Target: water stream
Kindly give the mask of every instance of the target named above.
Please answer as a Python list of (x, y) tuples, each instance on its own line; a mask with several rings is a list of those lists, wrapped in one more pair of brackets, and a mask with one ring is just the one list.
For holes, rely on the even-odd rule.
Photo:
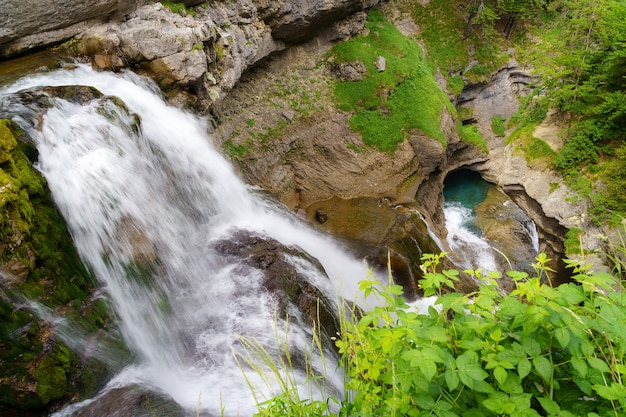
[[(529, 265), (537, 254), (539, 245), (535, 224), (515, 203), (504, 196), (491, 184), (482, 179), (479, 173), (467, 170), (459, 170), (449, 174), (444, 183), (444, 211), (448, 233), (447, 242), (452, 252), (451, 257), (460, 268), (473, 270), (479, 268), (486, 272), (498, 271), (503, 272), (511, 267), (522, 268)], [(487, 226), (493, 227), (495, 222), (511, 225), (497, 229), (498, 233), (490, 232), (491, 240), (485, 236)], [(482, 214), (483, 218), (479, 218), (477, 208), (487, 200), (491, 194), (490, 206)], [(498, 250), (493, 246), (500, 243)], [(505, 232), (508, 239), (503, 239)], [(510, 239), (512, 235), (519, 236)]]
[[(81, 257), (105, 286), (119, 320), (124, 338), (137, 359), (109, 384), (109, 388), (136, 383), (167, 394), (189, 411), (199, 407), (213, 415), (251, 415), (256, 405), (231, 351), (238, 348), (238, 335), (257, 339), (270, 351), (275, 344), (274, 300), (262, 287), (259, 272), (233, 262), (216, 253), (211, 243), (229, 238), (236, 229), (271, 237), (286, 245), (299, 247), (321, 262), (330, 280), (313, 267), (301, 264), (298, 270), (333, 301), (340, 293), (349, 299), (357, 293), (356, 283), (367, 275), (367, 268), (330, 239), (308, 228), (283, 208), (258, 197), (235, 174), (229, 163), (213, 148), (203, 120), (165, 104), (154, 85), (133, 74), (96, 73), (86, 66), (30, 76), (0, 90), (0, 99), (18, 91), (39, 86), (92, 85), (106, 95), (120, 98), (130, 110), (130, 115), (114, 100), (104, 98), (79, 105), (57, 98), (34, 129), (32, 121), (14, 116), (35, 141), (40, 154), (37, 168), (43, 173), (71, 232)], [(305, 349), (311, 334), (306, 326), (290, 326), (289, 343), (297, 349)], [(326, 375), (330, 386), (340, 389), (343, 381), (332, 365)], [(0, 117), (16, 111), (8, 106), (0, 107)], [(315, 357), (311, 361), (322, 372), (321, 358)], [(249, 375), (261, 389), (261, 380)], [(139, 115), (139, 126), (132, 114)]]

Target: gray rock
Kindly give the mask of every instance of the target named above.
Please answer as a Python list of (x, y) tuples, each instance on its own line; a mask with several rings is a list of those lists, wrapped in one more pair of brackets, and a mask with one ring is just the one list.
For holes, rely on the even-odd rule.
[(3, 3), (0, 9), (0, 56), (4, 56), (30, 48), (54, 43), (71, 37), (85, 30), (88, 25), (114, 18), (118, 18), (147, 2), (143, 0), (122, 1), (118, 0), (81, 0), (77, 1), (65, 0), (40, 0), (36, 1), (22, 0), (13, 0)]

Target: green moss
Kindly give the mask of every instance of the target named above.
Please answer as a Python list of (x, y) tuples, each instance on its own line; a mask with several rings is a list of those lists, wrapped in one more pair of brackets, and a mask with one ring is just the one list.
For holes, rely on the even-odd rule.
[(161, 1), (161, 4), (174, 13), (179, 14), (184, 16), (188, 14), (188, 11), (183, 3), (166, 1)]
[(492, 118), (491, 123), (491, 128), (494, 134), (498, 136), (505, 136), (505, 126), (504, 122), (507, 120), (503, 117), (497, 116)]
[(42, 404), (47, 404), (52, 400), (61, 398), (65, 392), (67, 384), (67, 374), (70, 369), (70, 353), (67, 348), (59, 344), (55, 344), (52, 353), (46, 355), (42, 358), (34, 372), (34, 376), (37, 383), (37, 395), (40, 399)]
[(467, 6), (465, 2), (457, 0), (431, 0), (427, 2), (411, 2), (408, 11), (413, 17), (420, 29), (419, 37), (424, 42), (430, 58), (441, 69), (443, 74), (447, 78), (449, 91), (454, 94), (458, 90), (450, 87), (458, 85), (458, 81), (454, 81), (469, 65), (473, 60), (477, 64), (464, 74), (470, 83), (486, 81), (489, 75), (503, 65), (509, 57), (504, 54), (499, 53), (498, 49), (506, 49), (506, 41), (497, 35), (486, 42), (474, 32), (465, 40), (463, 35), (466, 24), (466, 17), (459, 12)]
[[(0, 336), (2, 344), (0, 356), (0, 409), (7, 404), (19, 409), (38, 408), (64, 395), (68, 379), (79, 380), (82, 374), (81, 364), (78, 360), (75, 367), (70, 367), (71, 352), (50, 334), (50, 329), (45, 326), (40, 326), (38, 316), (23, 308), (23, 298), (31, 299), (57, 312), (63, 311), (66, 319), (71, 320), (77, 326), (94, 331), (105, 327), (110, 321), (110, 315), (105, 303), (96, 303), (90, 306), (90, 299), (96, 286), (93, 276), (86, 270), (77, 253), (63, 219), (55, 207), (45, 181), (31, 165), (37, 158), (36, 149), (31, 145), (18, 140), (23, 134), (14, 123), (0, 119), (0, 146), (4, 159), (0, 167), (0, 266), (9, 261), (21, 263), (20, 275), (11, 287), (1, 289), (0, 300)], [(36, 389), (31, 396), (17, 395), (16, 385), (28, 386), (36, 383)], [(47, 340), (45, 350), (42, 340)]]
[(245, 145), (241, 144), (234, 144), (232, 140), (227, 140), (224, 145), (224, 150), (227, 155), (231, 158), (237, 157), (238, 158), (243, 158), (248, 153), (248, 149)]
[(479, 130), (477, 126), (471, 125), (461, 125), (458, 129), (460, 136), (462, 141), (473, 144), (486, 153), (488, 150), (486, 142)]
[[(366, 25), (369, 30), (368, 36), (361, 36), (336, 45), (332, 51), (333, 60), (337, 63), (353, 64), (357, 62), (362, 63), (366, 68), (365, 76), (361, 81), (336, 82), (335, 97), (338, 109), (355, 112), (350, 121), (351, 127), (362, 135), (364, 143), (384, 151), (393, 151), (414, 128), (445, 144), (445, 137), (440, 128), (441, 113), (451, 104), (436, 82), (435, 77), (436, 70), (425, 58), (419, 46), (411, 39), (401, 34), (391, 23), (387, 22), (379, 10), (371, 10)], [(379, 71), (374, 63), (383, 56), (387, 65), (384, 71)]]
[(517, 144), (516, 148), (524, 154), (525, 158), (529, 164), (534, 165), (540, 164), (548, 166), (552, 166), (555, 160), (556, 154), (545, 141), (542, 140), (533, 136), (533, 133), (538, 123), (527, 123), (513, 131), (513, 132), (506, 140), (506, 144)]
[(461, 76), (452, 76), (448, 78), (447, 82), (447, 86), (449, 93), (456, 96), (462, 92), (465, 86), (465, 82)]

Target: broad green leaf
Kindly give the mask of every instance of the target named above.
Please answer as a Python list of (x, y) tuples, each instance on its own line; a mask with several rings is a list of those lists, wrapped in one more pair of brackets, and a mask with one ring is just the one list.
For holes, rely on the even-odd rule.
[(610, 386), (600, 385), (593, 385), (592, 388), (602, 397), (608, 400), (612, 401), (621, 400), (623, 401), (626, 397), (626, 386), (612, 382)]
[(542, 356), (538, 356), (540, 357), (533, 358), (532, 362), (535, 369), (540, 376), (546, 381), (551, 382), (552, 378), (552, 365), (550, 361), (546, 358)]
[(569, 343), (570, 339), (570, 334), (568, 329), (564, 328), (557, 328), (555, 332), (555, 336), (562, 348), (566, 348)]
[(449, 337), (447, 333), (445, 328), (436, 326), (431, 326), (422, 329), (420, 333), (423, 339), (431, 342), (440, 343), (445, 343), (449, 342)]
[(419, 393), (414, 395), (413, 394), (413, 398), (418, 407), (419, 407), (425, 410), (432, 410), (435, 405), (435, 400), (430, 395), (421, 393)]
[(502, 367), (498, 366), (493, 371), (495, 379), (499, 382), (498, 383), (502, 385), (506, 381), (508, 374), (506, 370)]
[(449, 293), (442, 296), (437, 300), (436, 304), (440, 304), (443, 308), (445, 310), (449, 309), (455, 306), (461, 306), (464, 308), (467, 302), (467, 298), (464, 294), (456, 293)]
[(499, 385), (499, 389), (510, 394), (522, 394), (524, 391), (519, 375), (514, 372), (508, 372), (507, 378), (504, 383)]
[(560, 408), (558, 404), (556, 402), (549, 398), (545, 397), (538, 397), (537, 399), (541, 405), (548, 414), (554, 415), (558, 415)]
[(473, 390), (480, 393), (484, 393), (489, 394), (494, 392), (495, 391), (493, 387), (488, 383), (484, 381), (476, 380), (474, 380), (473, 385)]
[(514, 271), (509, 271), (505, 273), (508, 276), (514, 281), (520, 281), (526, 279), (528, 276), (528, 274), (524, 272)]
[(506, 401), (502, 399), (490, 398), (483, 401), (482, 404), (484, 407), (493, 412), (498, 414), (502, 414), (503, 413), (503, 409), (506, 402)]
[(458, 414), (453, 412), (453, 411), (441, 409), (435, 409), (434, 412), (436, 416), (441, 417), (459, 417), (459, 415)]
[(454, 391), (458, 386), (460, 382), (459, 376), (458, 375), (456, 371), (452, 370), (448, 370), (444, 373), (444, 377), (449, 390)]
[(424, 347), (420, 350), (424, 358), (428, 361), (436, 362), (440, 363), (444, 361), (442, 356), (438, 350), (432, 347)]
[(521, 379), (525, 378), (531, 371), (532, 369), (532, 365), (531, 363), (528, 359), (524, 358), (523, 359), (519, 361), (517, 369), (518, 369), (518, 373)]
[(572, 356), (571, 361), (571, 363), (576, 372), (583, 378), (587, 375), (588, 367), (587, 361), (576, 356)]
[(473, 339), (467, 339), (463, 340), (458, 343), (460, 347), (469, 351), (479, 351), (483, 348), (483, 343), (480, 339), (476, 338), (471, 338)]
[(589, 357), (588, 356), (587, 361), (591, 367), (601, 372), (610, 372), (610, 369), (606, 362), (598, 358), (594, 357)]
[(427, 360), (424, 360), (418, 364), (419, 369), (423, 372), (426, 378), (430, 381), (432, 380), (434, 376), (437, 372), (437, 367), (435, 363)]
[(524, 349), (527, 354), (532, 357), (539, 356), (541, 353), (541, 346), (532, 335), (527, 335), (523, 337), (521, 342)]
[(580, 286), (572, 283), (564, 284), (559, 286), (557, 290), (564, 299), (565, 299), (566, 303), (565, 305), (574, 306), (579, 304), (585, 299), (584, 295), (583, 290)]

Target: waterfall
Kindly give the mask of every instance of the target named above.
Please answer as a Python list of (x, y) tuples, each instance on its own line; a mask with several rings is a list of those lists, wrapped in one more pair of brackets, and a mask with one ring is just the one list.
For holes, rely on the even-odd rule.
[[(270, 350), (274, 343), (275, 326), (283, 328), (275, 319), (273, 298), (262, 287), (259, 272), (218, 255), (211, 243), (230, 238), (234, 230), (246, 230), (301, 249), (320, 261), (331, 281), (310, 265), (298, 265), (298, 269), (333, 301), (340, 295), (350, 299), (357, 293), (357, 281), (366, 277), (368, 268), (327, 237), (308, 228), (285, 209), (259, 197), (237, 177), (228, 161), (213, 148), (203, 120), (166, 104), (153, 84), (129, 72), (121, 75), (94, 71), (80, 64), (73, 69), (29, 76), (0, 90), (0, 99), (20, 90), (41, 86), (86, 85), (95, 87), (107, 96), (121, 98), (130, 113), (117, 101), (106, 97), (82, 105), (56, 98), (35, 129), (18, 116), (14, 117), (35, 141), (39, 152), (38, 168), (46, 178), (54, 198), (67, 223), (81, 257), (102, 282), (117, 314), (125, 341), (137, 357), (137, 361), (112, 380), (110, 387), (137, 383), (168, 394), (185, 409), (195, 410), (198, 404), (212, 415), (251, 415), (256, 405), (230, 350), (237, 348), (239, 335), (257, 339)], [(311, 329), (290, 325), (289, 343), (296, 349), (306, 349)], [(342, 386), (341, 376), (329, 370), (329, 385)], [(249, 375), (253, 384), (262, 383)]]
[(451, 258), (457, 265), (463, 269), (475, 269), (480, 268), (486, 272), (498, 271), (498, 268), (493, 249), (490, 245), (481, 235), (472, 224), (474, 217), (472, 210), (455, 201), (444, 203), (444, 212), (446, 223), (446, 227), (448, 231), (447, 242), (453, 254)]

